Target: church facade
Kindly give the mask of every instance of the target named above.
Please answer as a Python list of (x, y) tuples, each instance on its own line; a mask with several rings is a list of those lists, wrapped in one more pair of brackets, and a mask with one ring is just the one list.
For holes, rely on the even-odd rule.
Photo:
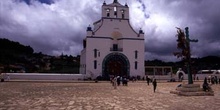
[(136, 33), (129, 23), (129, 8), (127, 4), (121, 5), (118, 0), (114, 0), (113, 3), (109, 4), (103, 3), (102, 8), (102, 15), (101, 19), (93, 23), (94, 27), (93, 28), (89, 26), (87, 29), (87, 33), (86, 37), (83, 41), (83, 50), (81, 51), (80, 64), (80, 74), (84, 74), (87, 77), (96, 78), (97, 76), (101, 76), (104, 78), (108, 78), (112, 76), (119, 76), (126, 77), (139, 76), (143, 77), (145, 74), (144, 62), (145, 58), (144, 51), (145, 51), (144, 40), (144, 34), (142, 30), (138, 30), (140, 31)]

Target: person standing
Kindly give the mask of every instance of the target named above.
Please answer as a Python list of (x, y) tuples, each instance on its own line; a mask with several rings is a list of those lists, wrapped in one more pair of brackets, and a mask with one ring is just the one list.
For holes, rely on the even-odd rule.
[(124, 77), (123, 80), (123, 86), (127, 86), (128, 84), (127, 85), (128, 81), (126, 77)]
[(215, 76), (214, 77), (215, 84), (218, 84), (218, 78), (219, 77)]
[(207, 81), (207, 80), (206, 76), (204, 80), (202, 87), (203, 85), (203, 90), (206, 91), (211, 91), (211, 87), (209, 85)]
[(120, 79), (120, 76), (117, 76), (117, 85), (120, 86), (120, 81), (121, 83)]
[(147, 75), (146, 77), (147, 82), (148, 86), (150, 82), (150, 79)]
[(117, 77), (116, 75), (113, 79), (113, 85), (114, 89), (117, 89)]
[(219, 79), (219, 85), (220, 83), (220, 77)]
[(157, 83), (156, 79), (154, 79), (152, 83), (153, 83), (153, 87), (154, 93), (156, 91)]
[(10, 79), (10, 77), (8, 73), (7, 75), (7, 81), (11, 80)]
[(4, 82), (4, 78), (3, 73), (2, 74), (0, 70), (0, 78), (1, 82)]

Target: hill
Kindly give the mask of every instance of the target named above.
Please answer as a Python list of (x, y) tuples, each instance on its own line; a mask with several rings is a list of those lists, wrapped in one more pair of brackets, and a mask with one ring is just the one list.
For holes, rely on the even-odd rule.
[(23, 45), (18, 42), (11, 41), (7, 39), (1, 39), (0, 37), (0, 52), (1, 50), (0, 57), (0, 69), (5, 72), (42, 72), (65, 73), (78, 73), (79, 71), (79, 56), (75, 57), (66, 55), (55, 56), (51, 56), (40, 53), (42, 52), (36, 53), (34, 53), (34, 51), (32, 47)]

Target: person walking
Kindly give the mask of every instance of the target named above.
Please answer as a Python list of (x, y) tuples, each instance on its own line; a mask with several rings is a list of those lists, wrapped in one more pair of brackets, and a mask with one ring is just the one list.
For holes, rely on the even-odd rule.
[(152, 83), (153, 83), (153, 87), (154, 93), (155, 93), (157, 85), (157, 82), (155, 78)]

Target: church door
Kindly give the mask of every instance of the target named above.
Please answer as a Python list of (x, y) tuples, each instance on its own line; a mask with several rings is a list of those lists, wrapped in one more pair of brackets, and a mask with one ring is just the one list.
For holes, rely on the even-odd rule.
[(128, 77), (129, 75), (129, 63), (126, 57), (122, 55), (118, 54), (113, 54), (106, 56), (105, 60), (103, 62), (103, 75), (104, 77), (117, 76), (121, 76)]
[(118, 60), (112, 60), (110, 61), (106, 64), (106, 65), (108, 69), (109, 75), (120, 76), (126, 76), (126, 70), (125, 72), (123, 66), (124, 66), (123, 62), (122, 62)]

